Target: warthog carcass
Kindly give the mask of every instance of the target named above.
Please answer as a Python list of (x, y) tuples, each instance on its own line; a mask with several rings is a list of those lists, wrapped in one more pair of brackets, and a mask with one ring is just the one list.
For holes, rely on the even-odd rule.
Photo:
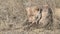
[(44, 28), (49, 27), (50, 29), (51, 24), (52, 26), (53, 20), (53, 16), (52, 9), (47, 5), (43, 5), (42, 12), (42, 17), (39, 22), (41, 28), (42, 27)]

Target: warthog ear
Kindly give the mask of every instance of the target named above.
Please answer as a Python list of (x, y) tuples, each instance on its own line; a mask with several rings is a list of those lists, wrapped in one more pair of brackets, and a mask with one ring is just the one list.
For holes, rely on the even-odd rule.
[(49, 7), (47, 3), (46, 5), (43, 5), (44, 8), (48, 8)]

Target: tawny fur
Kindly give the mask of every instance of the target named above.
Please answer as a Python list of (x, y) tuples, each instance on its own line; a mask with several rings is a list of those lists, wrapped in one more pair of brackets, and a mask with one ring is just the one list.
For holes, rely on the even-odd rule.
[(39, 17), (39, 8), (36, 6), (32, 7), (30, 7), (26, 8), (28, 18), (29, 22), (30, 22), (34, 23), (36, 20), (37, 14)]

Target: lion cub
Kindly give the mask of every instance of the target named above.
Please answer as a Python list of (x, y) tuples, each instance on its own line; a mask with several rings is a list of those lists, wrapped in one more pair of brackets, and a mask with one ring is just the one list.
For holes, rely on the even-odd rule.
[(36, 23), (37, 23), (37, 22), (41, 17), (41, 9), (40, 8), (36, 6), (31, 6), (33, 7), (28, 7), (26, 8), (27, 14), (27, 20), (28, 22), (26, 23), (32, 23), (30, 24)]

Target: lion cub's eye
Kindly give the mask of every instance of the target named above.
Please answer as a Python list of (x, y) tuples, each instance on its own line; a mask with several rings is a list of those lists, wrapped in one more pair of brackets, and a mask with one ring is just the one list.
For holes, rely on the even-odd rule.
[(39, 11), (39, 7), (38, 9), (35, 10)]

